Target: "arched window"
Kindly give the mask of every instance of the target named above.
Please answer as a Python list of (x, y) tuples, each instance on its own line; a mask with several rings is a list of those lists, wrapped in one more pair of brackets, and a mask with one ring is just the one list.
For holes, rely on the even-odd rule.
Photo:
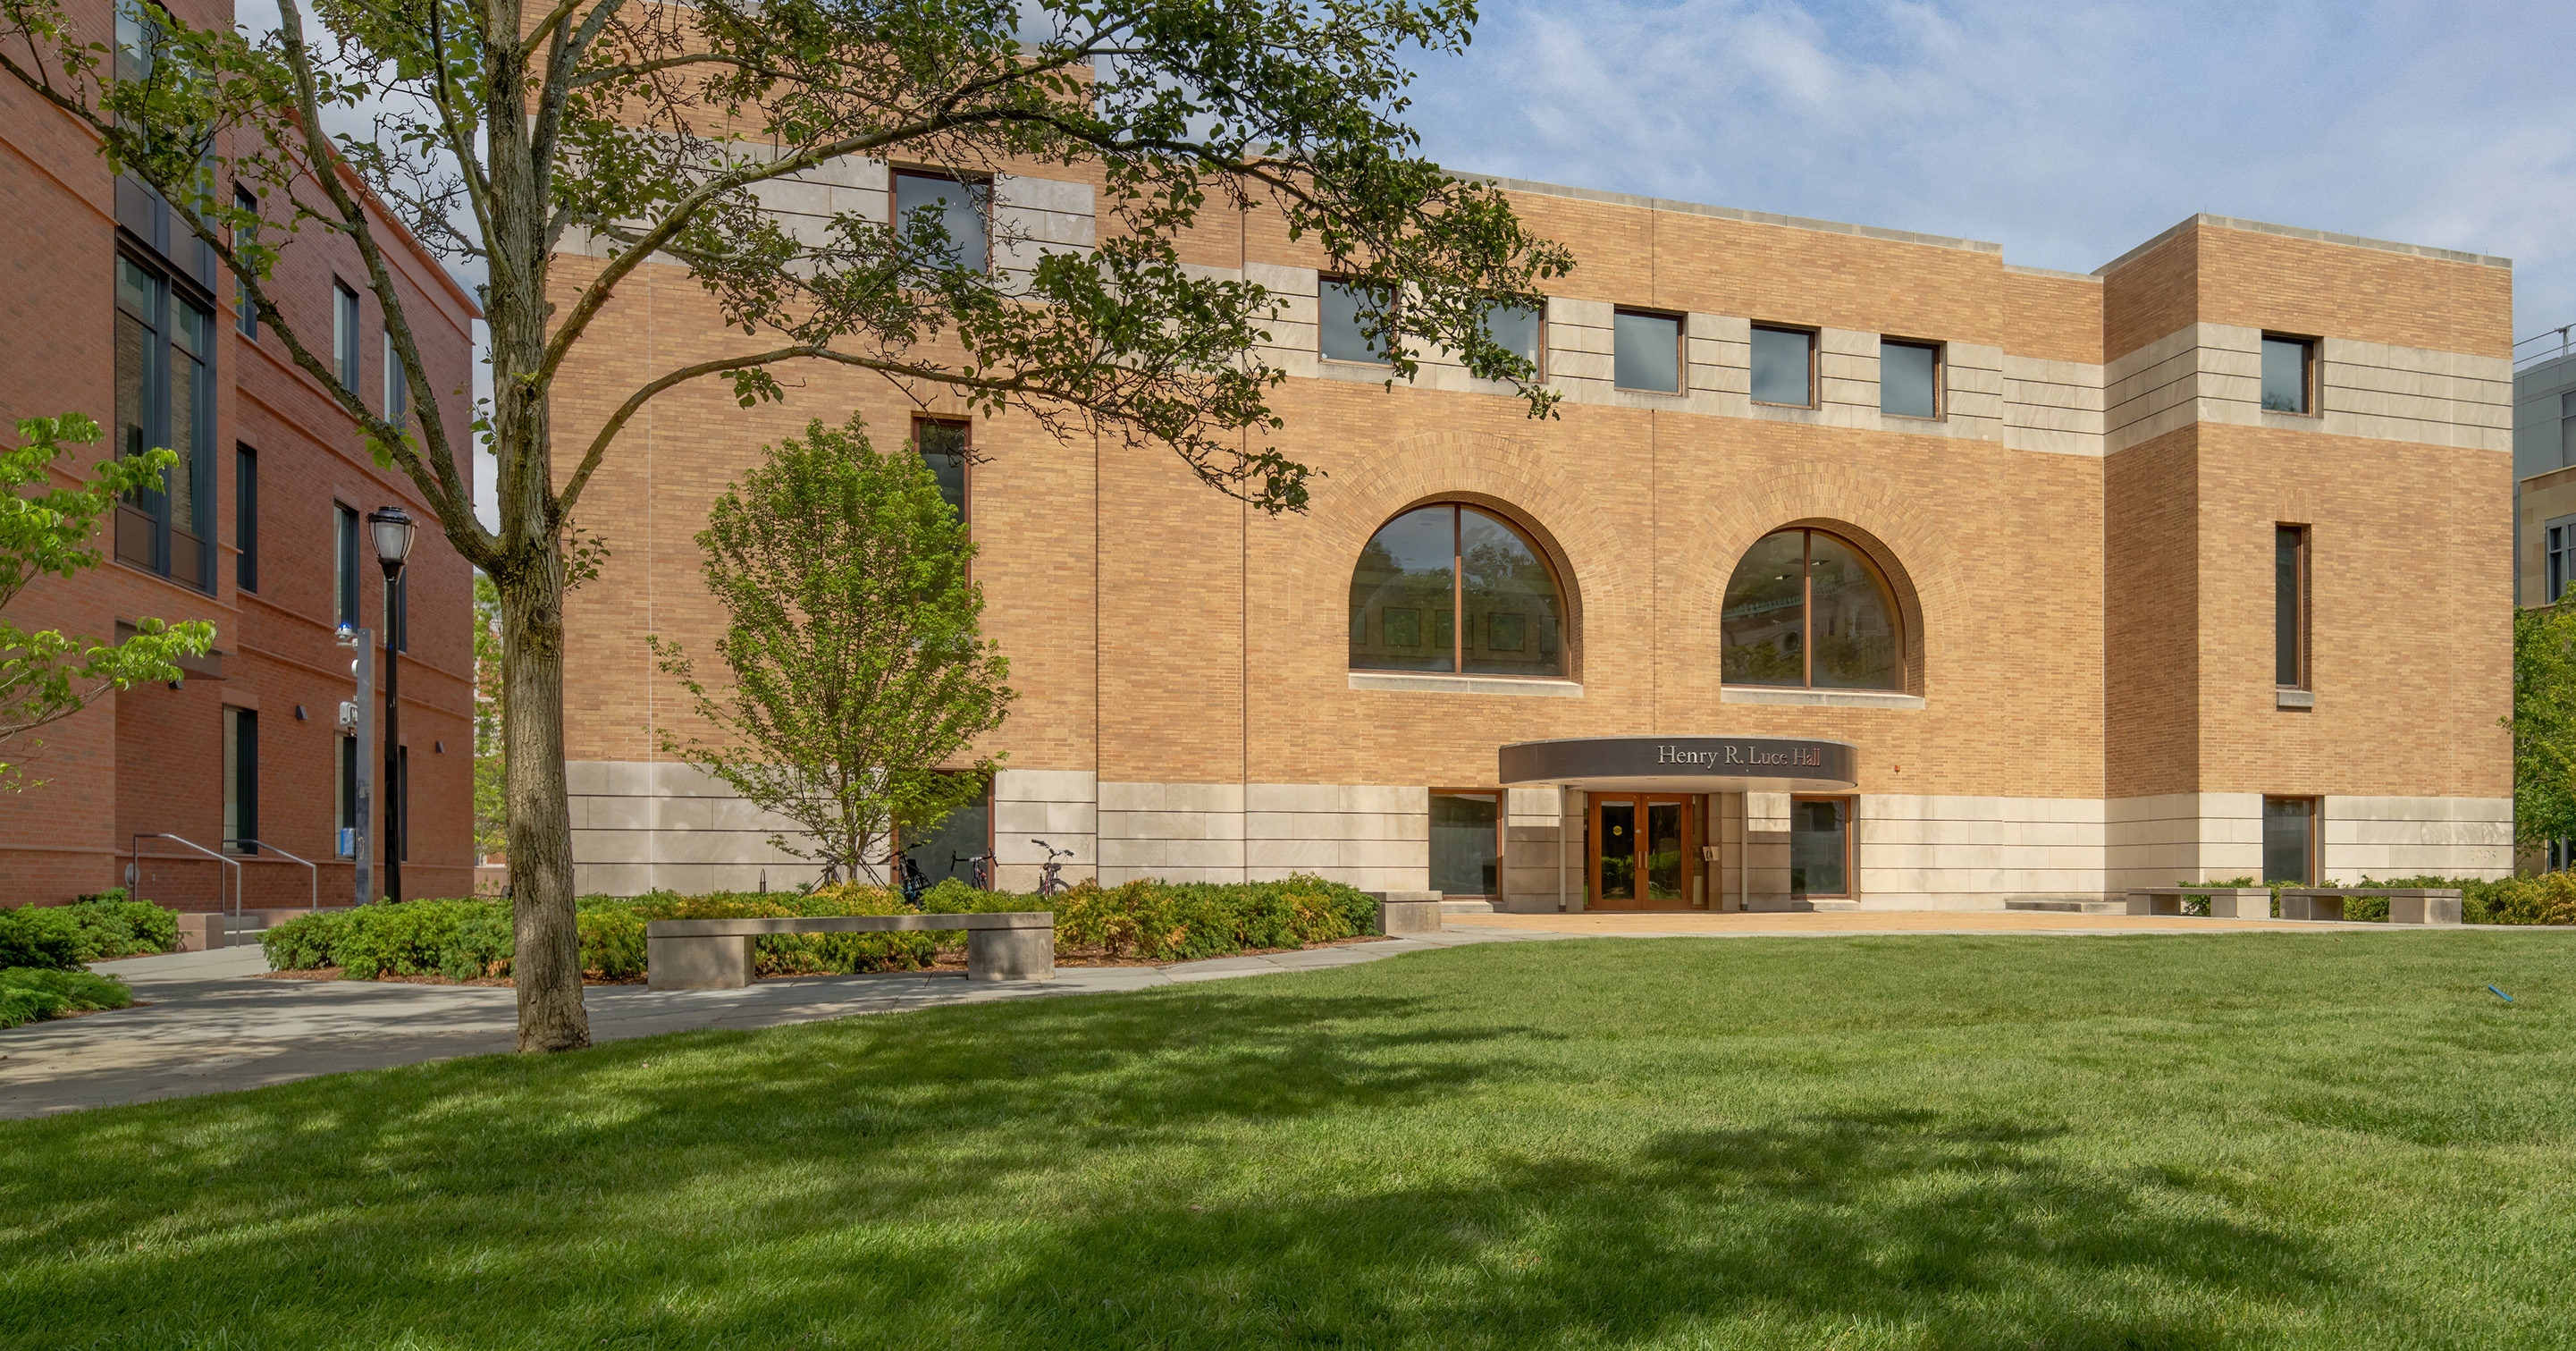
[(1904, 680), (1904, 647), (1900, 612), (1887, 583), (1861, 551), (1838, 536), (1814, 529), (1790, 528), (1764, 537), (1747, 552), (1727, 585), (1722, 610), (1722, 679), (1727, 684), (1859, 689), (1900, 690)]
[(1562, 595), (1544, 555), (1514, 526), (1476, 507), (1443, 503), (1407, 511), (1380, 528), (1362, 551), (1350, 587), (1350, 663), (1351, 669), (1564, 678)]

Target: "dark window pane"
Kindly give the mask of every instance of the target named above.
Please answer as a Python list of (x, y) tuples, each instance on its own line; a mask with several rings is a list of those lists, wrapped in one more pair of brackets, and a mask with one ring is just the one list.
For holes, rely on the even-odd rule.
[(1319, 299), (1320, 353), (1326, 359), (1383, 364), (1385, 360), (1367, 332), (1378, 302), (1363, 288), (1328, 279), (1321, 282)]
[(916, 424), (917, 445), (922, 456), (937, 482), (942, 497), (962, 520), (966, 513), (968, 430), (964, 423), (922, 422)]
[(2310, 344), (2304, 341), (2268, 337), (2262, 338), (2262, 406), (2267, 411), (2301, 414), (2309, 412), (2308, 371)]
[(247, 447), (238, 447), (236, 459), (236, 528), (237, 564), (236, 587), (242, 590), (255, 592), (259, 589), (258, 566), (258, 486), (256, 453)]
[[(338, 825), (341, 830), (352, 830), (358, 825), (355, 808), (358, 779), (358, 740), (351, 736), (341, 736), (337, 739), (340, 755), (340, 780)], [(348, 850), (343, 846), (336, 851), (343, 857), (349, 856)]]
[(1466, 673), (1560, 677), (1565, 674), (1561, 645), (1561, 603), (1552, 574), (1534, 547), (1503, 521), (1471, 508), (1461, 508), (1460, 522)]
[[(1351, 580), (1352, 645), (1349, 665), (1360, 669), (1451, 672), (1453, 653), (1447, 625), (1453, 603), (1457, 508), (1436, 505), (1406, 513), (1380, 529), (1364, 548)], [(1436, 616), (1432, 625), (1421, 622), (1426, 610)]]
[(1492, 897), (1498, 895), (1497, 802), (1493, 796), (1435, 794), (1430, 798), (1430, 888), (1454, 897)]
[(2263, 838), (2264, 875), (2262, 881), (2310, 884), (2309, 867), (2313, 813), (2310, 799), (2267, 798), (2264, 803)]
[(1934, 417), (1937, 413), (1936, 385), (1939, 348), (1931, 345), (1904, 343), (1881, 343), (1881, 382), (1882, 412), (1889, 415), (1924, 418)]
[(991, 794), (989, 784), (935, 826), (907, 830), (905, 853), (933, 885), (950, 877), (972, 883), (972, 858), (986, 853), (990, 847)]
[(1684, 827), (1687, 811), (1682, 803), (1649, 803), (1646, 807), (1646, 821), (1641, 841), (1642, 871), (1647, 901), (1687, 902)]
[(359, 515), (353, 508), (338, 506), (337, 513), (336, 575), (338, 595), (338, 624), (343, 627), (355, 627), (361, 625), (359, 579)]
[(1894, 603), (1875, 573), (1852, 547), (1831, 535), (1811, 532), (1809, 573), (1811, 580), (1808, 642), (1813, 646), (1813, 684), (1823, 687), (1895, 690), (1902, 686)]
[[(237, 276), (236, 281), (237, 330), (245, 336), (256, 339), (258, 332), (257, 314), (246, 283)], [(258, 200), (248, 190), (236, 187), (235, 206), (242, 211), (257, 212)], [(237, 241), (243, 243), (255, 242), (258, 236), (257, 227), (244, 227), (237, 232)]]
[(341, 383), (353, 392), (358, 391), (361, 363), (359, 301), (357, 293), (344, 285), (335, 286), (334, 329), (334, 345)]
[(1636, 900), (1637, 823), (1635, 801), (1629, 800), (1602, 801), (1599, 811), (1601, 827), (1600, 868), (1601, 900)]
[(1811, 388), (1813, 335), (1802, 330), (1756, 327), (1752, 331), (1752, 399), (1756, 402), (1809, 407), (1813, 403)]
[(1485, 320), (1490, 334), (1496, 343), (1529, 362), (1534, 372), (1543, 372), (1544, 362), (1542, 317), (1538, 311), (1498, 305), (1489, 306)]
[(1679, 320), (1670, 316), (1621, 312), (1614, 313), (1614, 351), (1615, 383), (1619, 388), (1672, 393), (1680, 393)]
[(2294, 527), (2276, 528), (2276, 683), (2287, 688), (2302, 684), (2301, 657), (2301, 553), (2302, 531)]
[(1722, 680), (1728, 684), (1803, 686), (1805, 629), (1803, 572), (1805, 564), (1805, 532), (1791, 529), (1764, 538), (1749, 550), (1731, 577), (1722, 607)]
[[(987, 265), (987, 243), (983, 204), (990, 188), (939, 176), (899, 172), (895, 176), (896, 196), (895, 208), (905, 239), (927, 245), (937, 243), (951, 265), (981, 272)], [(936, 241), (925, 226), (934, 221), (946, 239)]]
[(1793, 800), (1791, 808), (1791, 891), (1807, 895), (1848, 895), (1850, 891), (1847, 875), (1847, 801), (1843, 799)]

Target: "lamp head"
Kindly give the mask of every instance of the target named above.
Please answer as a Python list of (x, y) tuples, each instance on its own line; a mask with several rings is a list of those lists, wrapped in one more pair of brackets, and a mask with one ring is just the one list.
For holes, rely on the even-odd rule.
[(400, 506), (387, 506), (368, 514), (367, 520), (372, 540), (381, 565), (388, 576), (400, 570), (405, 562), (414, 542), (416, 523)]

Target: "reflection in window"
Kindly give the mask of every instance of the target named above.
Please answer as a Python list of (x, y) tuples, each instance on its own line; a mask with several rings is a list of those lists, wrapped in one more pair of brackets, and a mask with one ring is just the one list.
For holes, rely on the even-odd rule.
[(1757, 542), (1738, 565), (1727, 587), (1721, 615), (1722, 680), (1728, 684), (1894, 690), (1902, 688), (1902, 645), (1897, 606), (1875, 568), (1849, 542), (1820, 531), (1799, 528), (1776, 532)]
[(1938, 416), (1937, 382), (1940, 347), (1930, 344), (1883, 341), (1881, 347), (1881, 412), (1886, 415), (1933, 419)]
[(2315, 798), (2268, 798), (2264, 800), (2263, 834), (2264, 882), (2311, 883)]
[(972, 883), (973, 859), (991, 852), (991, 790), (989, 782), (977, 794), (933, 826), (905, 828), (903, 851), (933, 885), (950, 878)]
[(904, 242), (938, 250), (949, 265), (979, 272), (987, 267), (988, 249), (984, 205), (991, 192), (988, 184), (963, 182), (955, 178), (899, 170), (895, 175), (895, 211)]
[(1849, 798), (1794, 798), (1791, 807), (1791, 892), (1807, 896), (1841, 896), (1850, 894), (1850, 802)]
[(942, 497), (961, 520), (966, 520), (969, 447), (969, 429), (966, 423), (924, 420), (915, 423), (916, 444), (925, 464), (931, 471)]
[(1430, 888), (1452, 897), (1498, 897), (1499, 832), (1499, 794), (1434, 793), (1430, 797)]
[(1529, 362), (1532, 370), (1539, 378), (1544, 378), (1544, 325), (1540, 311), (1497, 304), (1488, 307), (1485, 318), (1489, 334), (1498, 345)]
[(1319, 309), (1320, 330), (1319, 351), (1325, 359), (1385, 365), (1386, 359), (1371, 336), (1370, 327), (1379, 319), (1380, 297), (1366, 288), (1344, 281), (1325, 279), (1320, 282)]
[(2264, 411), (2294, 414), (2310, 413), (2310, 373), (2312, 344), (2305, 340), (2264, 335), (2261, 342), (2262, 355), (2261, 398)]
[(212, 508), (204, 488), (212, 481), (213, 402), (209, 359), (214, 329), (212, 312), (175, 293), (167, 275), (122, 256), (116, 260), (115, 369), (116, 454), (131, 457), (162, 446), (177, 452), (178, 462), (165, 472), (161, 490), (133, 493), (117, 507), (116, 554), (123, 561), (196, 587), (211, 589), (209, 538)]
[(1614, 373), (1617, 388), (1680, 394), (1680, 321), (1676, 316), (1623, 311), (1613, 315)]
[(1564, 677), (1562, 600), (1553, 573), (1539, 551), (1513, 526), (1475, 507), (1445, 504), (1408, 511), (1380, 529), (1364, 548), (1353, 575), (1350, 597), (1350, 664), (1353, 669), (1551, 677)]
[(1813, 334), (1804, 330), (1756, 326), (1751, 331), (1751, 397), (1753, 402), (1802, 407), (1812, 406)]

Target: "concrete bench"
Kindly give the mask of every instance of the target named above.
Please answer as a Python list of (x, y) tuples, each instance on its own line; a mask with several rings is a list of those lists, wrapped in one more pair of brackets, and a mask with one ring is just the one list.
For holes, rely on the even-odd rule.
[(2377, 896), (2387, 898), (2391, 924), (2426, 925), (2457, 925), (2462, 923), (2462, 893), (2457, 889), (2351, 887), (2347, 888), (2284, 888), (2281, 894), (2282, 918), (2318, 921), (2344, 921), (2347, 898)]
[(1437, 891), (1386, 891), (1369, 894), (1378, 901), (1379, 933), (1390, 936), (1424, 933), (1438, 933), (1442, 930), (1444, 893)]
[(2207, 897), (2209, 904), (2209, 918), (2271, 919), (2270, 888), (2195, 887), (2181, 886), (2129, 889), (2127, 914), (2182, 916), (2185, 897)]
[(749, 985), (755, 976), (755, 940), (763, 935), (952, 930), (968, 933), (968, 980), (1049, 980), (1055, 977), (1054, 915), (1048, 911), (963, 914), (907, 913), (884, 915), (655, 920), (647, 923), (648, 985), (655, 990), (741, 988)]

